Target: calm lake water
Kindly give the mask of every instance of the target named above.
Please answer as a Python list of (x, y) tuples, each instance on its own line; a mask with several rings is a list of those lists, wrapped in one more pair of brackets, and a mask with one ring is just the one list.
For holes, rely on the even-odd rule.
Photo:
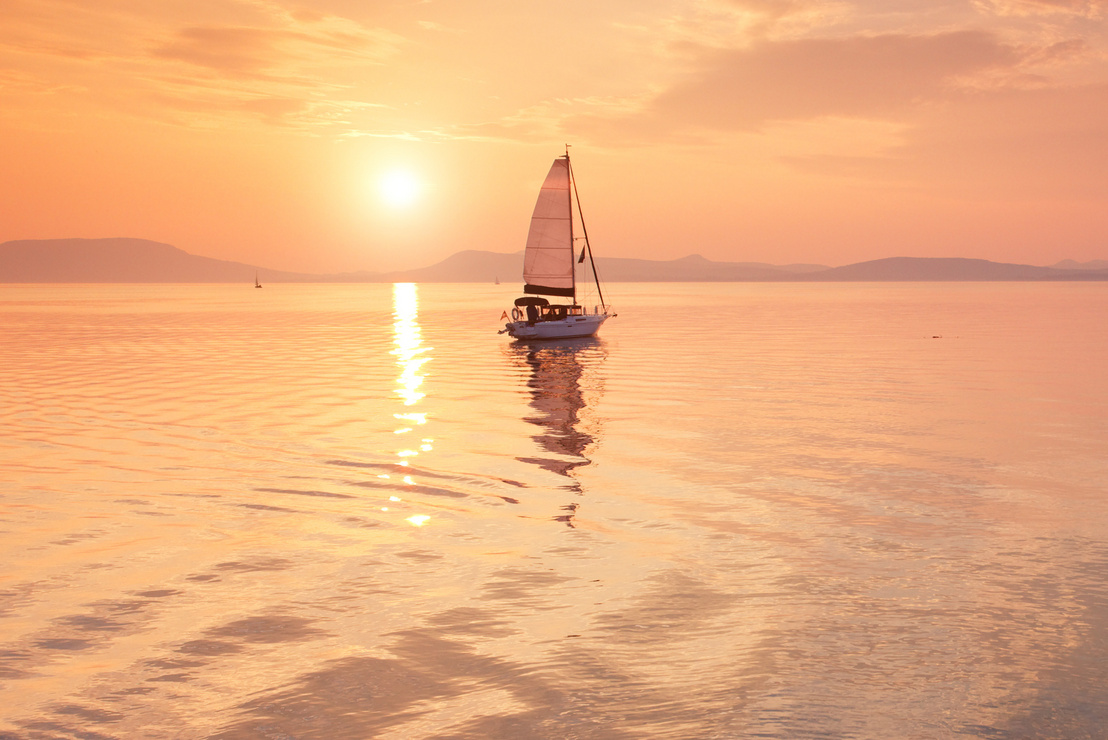
[(1104, 738), (1108, 729), (1108, 284), (615, 284), (608, 287), (618, 312), (596, 339), (528, 346), (496, 334), (517, 285), (0, 286), (0, 738), (970, 738)]

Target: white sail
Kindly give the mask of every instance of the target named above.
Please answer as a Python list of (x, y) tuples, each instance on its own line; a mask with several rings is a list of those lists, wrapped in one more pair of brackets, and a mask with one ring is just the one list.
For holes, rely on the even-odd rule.
[(555, 159), (541, 188), (533, 213), (529, 230), (524, 261), (524, 293), (565, 296), (574, 296), (574, 263), (569, 169), (567, 156)]
[[(517, 298), (511, 310), (511, 319), (499, 333), (507, 333), (516, 340), (557, 340), (593, 337), (605, 321), (615, 316), (605, 302), (594, 266), (593, 271), (599, 303), (591, 308), (579, 304), (575, 284), (571, 194), (578, 203), (575, 184), (572, 180), (567, 146), (566, 155), (555, 160), (543, 184), (532, 216), (524, 260), (524, 292), (533, 295)], [(582, 217), (580, 224), (581, 233), (585, 238), (585, 247), (580, 260), (592, 254)], [(543, 295), (569, 297), (573, 304), (562, 301), (551, 302)]]

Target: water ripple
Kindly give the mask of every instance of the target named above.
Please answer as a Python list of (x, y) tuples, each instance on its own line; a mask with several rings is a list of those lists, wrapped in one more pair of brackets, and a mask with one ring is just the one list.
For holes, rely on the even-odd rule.
[(1094, 737), (1108, 722), (1108, 559), (1104, 486), (1108, 478), (1105, 314), (1108, 298), (1100, 285), (668, 285), (620, 286), (620, 313), (596, 339), (534, 345), (504, 341), (495, 317), (516, 296), (499, 286), (160, 286), (8, 286), (0, 317), (0, 455), (4, 461), (0, 547), (7, 573), (0, 597), (0, 736), (35, 738), (379, 737), (534, 738), (845, 737)]

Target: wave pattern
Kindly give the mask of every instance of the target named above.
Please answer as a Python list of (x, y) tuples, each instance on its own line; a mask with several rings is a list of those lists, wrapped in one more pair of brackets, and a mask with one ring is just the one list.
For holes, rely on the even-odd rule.
[(0, 736), (21, 738), (304, 738), (1093, 737), (1108, 721), (1108, 557), (1104, 487), (1108, 479), (1108, 341), (1098, 327), (1108, 301), (1102, 285), (967, 284), (831, 285), (620, 285), (619, 312), (597, 339), (535, 345), (504, 342), (495, 318), (513, 296), (500, 286), (304, 286), (5, 286), (0, 306), (1, 554), (6, 564), (0, 598)]

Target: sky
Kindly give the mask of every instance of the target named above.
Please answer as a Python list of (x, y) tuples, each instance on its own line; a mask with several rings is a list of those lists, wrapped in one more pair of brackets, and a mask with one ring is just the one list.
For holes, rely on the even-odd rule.
[(297, 272), (379, 271), (427, 266), (466, 248), (515, 253), (524, 243), (532, 207), (550, 162), (569, 145), (591, 244), (597, 256), (673, 259), (696, 253), (713, 260), (840, 265), (892, 256), (968, 257), (1032, 264), (1108, 258), (1108, 0), (574, 0), (522, 2), (518, 0), (190, 0), (0, 0), (0, 242), (13, 239), (135, 237), (169, 243), (191, 253)]

